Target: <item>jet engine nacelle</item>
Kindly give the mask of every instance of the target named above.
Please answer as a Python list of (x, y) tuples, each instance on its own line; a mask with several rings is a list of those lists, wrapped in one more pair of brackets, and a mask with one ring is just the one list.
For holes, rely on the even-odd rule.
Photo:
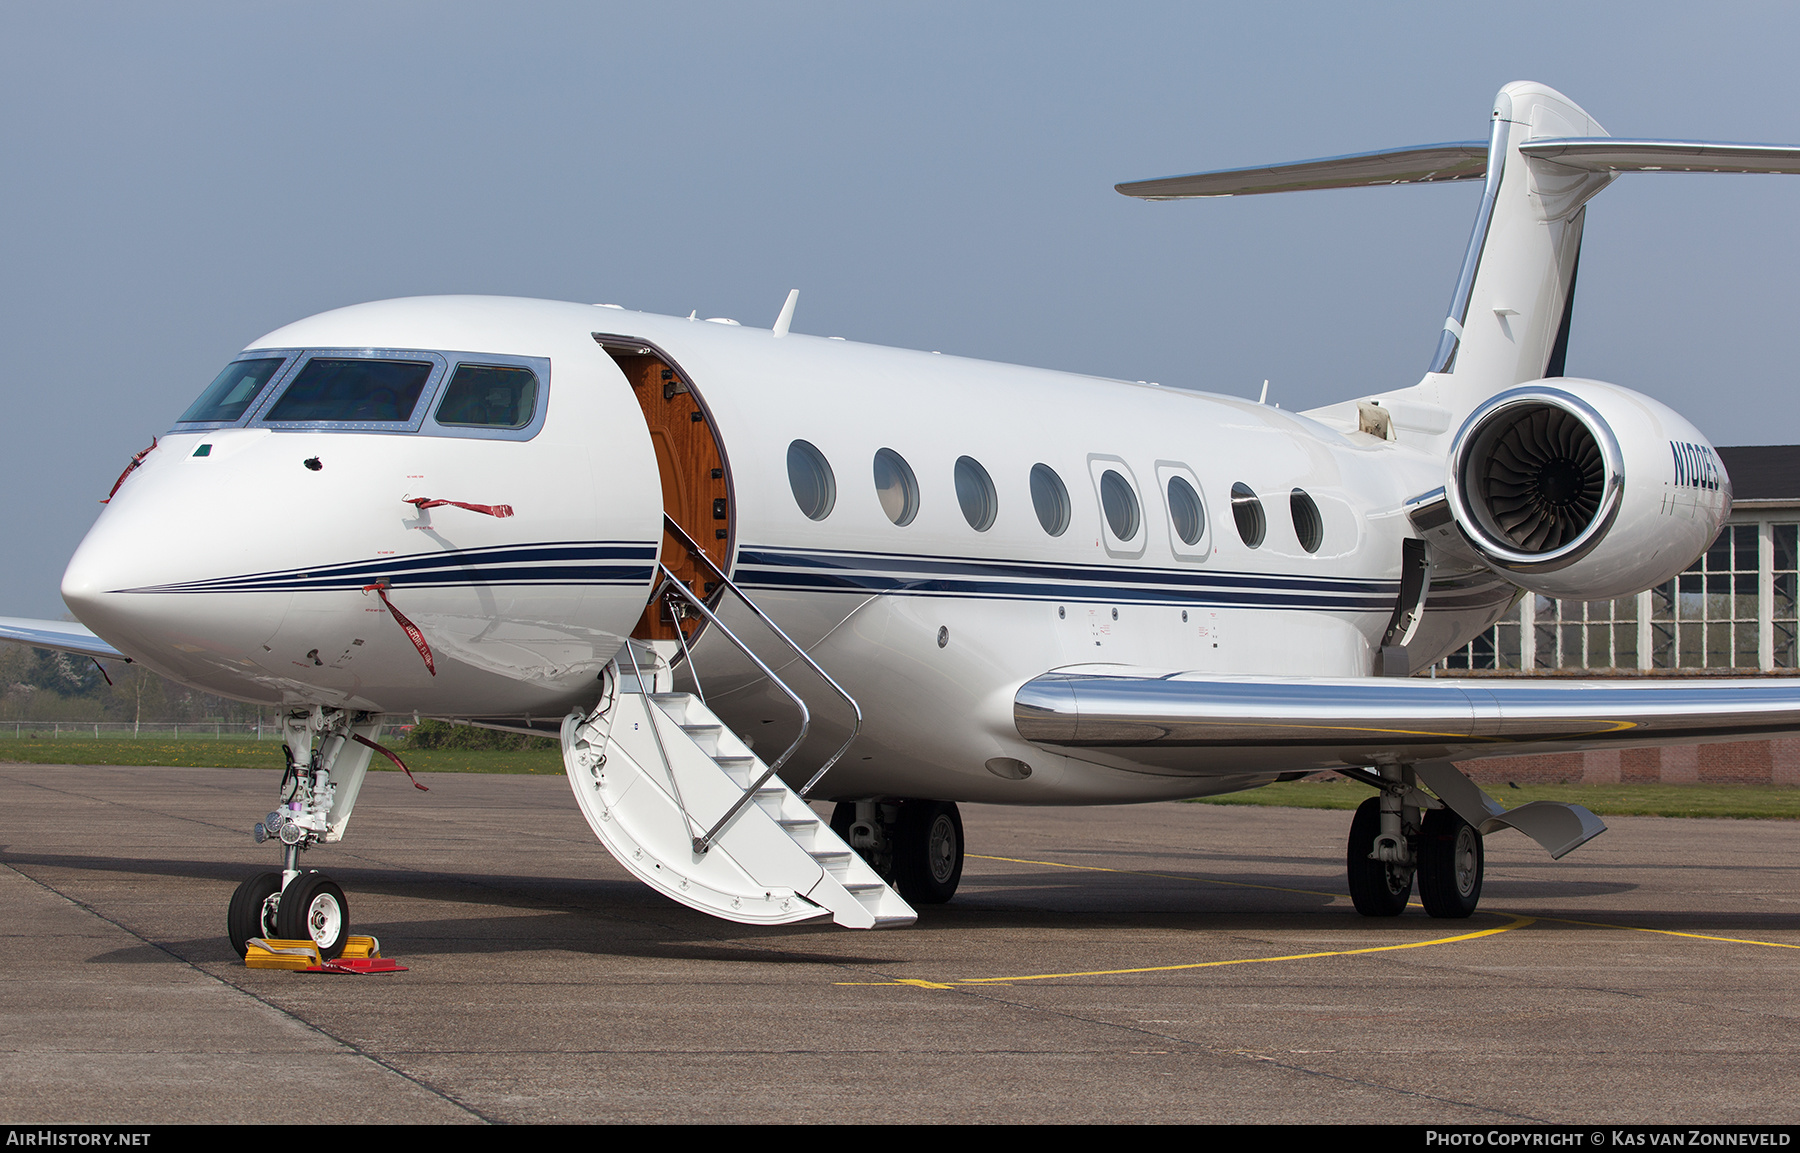
[(1626, 388), (1594, 380), (1560, 378), (1532, 382), (1496, 395), (1471, 413), (1452, 445), (1445, 493), (1459, 529), (1487, 565), (1529, 591), (1558, 598), (1601, 599), (1632, 594), (1672, 578), (1713, 542), (1731, 509), (1731, 483), (1714, 448), (1690, 422), (1663, 404)]

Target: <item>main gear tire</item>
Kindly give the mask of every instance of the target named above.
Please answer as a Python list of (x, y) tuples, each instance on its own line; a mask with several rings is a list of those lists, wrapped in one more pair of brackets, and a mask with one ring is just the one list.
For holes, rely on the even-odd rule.
[(1412, 867), (1372, 859), (1370, 855), (1381, 829), (1381, 798), (1369, 797), (1356, 810), (1350, 829), (1346, 854), (1348, 881), (1355, 909), (1362, 915), (1373, 917), (1394, 917), (1404, 911), (1412, 890), (1414, 871)]
[(899, 820), (895, 828), (894, 869), (896, 886), (904, 899), (913, 904), (941, 904), (950, 900), (958, 887), (964, 859), (964, 838), (960, 814), (954, 801), (909, 800), (901, 803)]
[(1425, 814), (1418, 844), (1418, 878), (1420, 896), (1428, 915), (1438, 918), (1466, 918), (1474, 912), (1479, 902), (1484, 878), (1484, 848), (1481, 833), (1451, 809), (1432, 809)]

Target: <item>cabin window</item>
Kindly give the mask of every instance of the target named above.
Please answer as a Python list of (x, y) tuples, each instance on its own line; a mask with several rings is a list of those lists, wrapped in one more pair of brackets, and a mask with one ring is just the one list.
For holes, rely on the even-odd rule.
[(1231, 494), (1233, 516), (1241, 539), (1249, 547), (1254, 549), (1262, 544), (1266, 534), (1266, 519), (1260, 499), (1250, 487), (1241, 482), (1233, 483)]
[(919, 511), (919, 491), (915, 475), (903, 457), (892, 449), (882, 448), (875, 454), (873, 465), (874, 484), (883, 511), (895, 526), (905, 526), (913, 521)]
[(1291, 492), (1290, 503), (1291, 515), (1297, 538), (1302, 548), (1309, 553), (1316, 553), (1322, 544), (1323, 532), (1322, 516), (1316, 502), (1303, 490), (1296, 488)]
[(442, 426), (507, 429), (522, 429), (532, 422), (536, 405), (537, 383), (536, 375), (526, 368), (464, 363), (458, 366), (436, 410), (435, 421)]
[(1030, 475), (1030, 491), (1036, 515), (1045, 532), (1052, 537), (1059, 537), (1068, 529), (1071, 518), (1071, 504), (1066, 487), (1056, 472), (1047, 464), (1039, 463), (1032, 468)]
[(239, 420), (285, 362), (285, 356), (235, 360), (223, 370), (201, 396), (179, 419), (177, 423), (227, 423)]
[(1138, 532), (1141, 517), (1137, 499), (1130, 483), (1117, 471), (1108, 469), (1101, 477), (1100, 488), (1103, 512), (1114, 537), (1121, 542), (1128, 542), (1135, 538)]
[(835, 480), (830, 466), (820, 451), (806, 440), (795, 440), (790, 444), (787, 454), (787, 466), (791, 490), (799, 508), (810, 519), (821, 522), (830, 514), (835, 503)]
[(431, 362), (390, 359), (342, 358), (318, 356), (308, 361), (264, 418), (270, 423), (401, 423), (409, 421), (435, 365)]
[(963, 456), (956, 461), (954, 468), (954, 481), (956, 493), (963, 515), (970, 526), (979, 532), (986, 532), (993, 524), (997, 516), (997, 496), (989, 474), (980, 464), (971, 457)]
[(1205, 513), (1199, 497), (1191, 484), (1184, 477), (1174, 476), (1169, 479), (1167, 490), (1168, 503), (1173, 526), (1179, 539), (1186, 545), (1193, 546), (1198, 544), (1205, 532)]

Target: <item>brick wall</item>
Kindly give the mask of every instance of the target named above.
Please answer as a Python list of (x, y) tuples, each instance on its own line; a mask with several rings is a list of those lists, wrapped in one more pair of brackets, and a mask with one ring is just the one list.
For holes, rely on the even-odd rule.
[(1690, 784), (1721, 783), (1800, 785), (1800, 737), (1782, 738), (1660, 748), (1609, 750), (1486, 759), (1459, 764), (1472, 779), (1481, 784), (1581, 783), (1586, 784), (1673, 783)]

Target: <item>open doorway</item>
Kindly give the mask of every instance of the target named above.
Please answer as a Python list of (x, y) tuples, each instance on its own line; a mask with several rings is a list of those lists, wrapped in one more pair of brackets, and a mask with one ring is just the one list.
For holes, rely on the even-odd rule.
[[(734, 542), (735, 510), (729, 467), (710, 414), (686, 374), (663, 351), (639, 339), (595, 333), (593, 338), (610, 354), (630, 384), (646, 419), (659, 470), (665, 515), (697, 543), (720, 569), (729, 573)], [(717, 604), (716, 580), (665, 527), (661, 551), (664, 564), (693, 591), (710, 604)], [(648, 604), (632, 637), (644, 640), (675, 640), (676, 627), (663, 603)], [(694, 618), (685, 631), (690, 640), (702, 622)]]

